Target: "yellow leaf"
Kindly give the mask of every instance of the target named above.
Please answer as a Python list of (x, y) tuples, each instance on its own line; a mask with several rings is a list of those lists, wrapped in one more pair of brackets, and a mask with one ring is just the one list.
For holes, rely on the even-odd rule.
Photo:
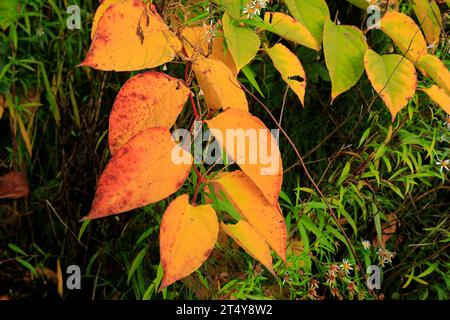
[(184, 85), (182, 81), (158, 72), (145, 72), (137, 75), (127, 81), (118, 93), (111, 112), (109, 120), (109, 146), (112, 155), (131, 138), (142, 130), (153, 127), (165, 127), (170, 128), (175, 122), (182, 109), (185, 102), (189, 94), (189, 89)]
[(16, 113), (18, 114), (16, 115), (19, 126), (20, 132), (24, 142), (27, 150), (30, 156), (31, 158), (32, 156), (32, 146), (28, 132), (23, 122), (23, 121), (22, 117), (20, 113)]
[(366, 53), (364, 61), (367, 74), (370, 81), (375, 90), (381, 97), (391, 112), (393, 121), (397, 114), (408, 102), (413, 96), (415, 92), (417, 84), (417, 78), (415, 68), (413, 64), (401, 55), (393, 54), (380, 56), (374, 51), (369, 49)]
[(260, 262), (275, 276), (275, 273), (273, 269), (272, 258), (269, 247), (267, 243), (261, 235), (247, 222), (242, 220), (236, 224), (232, 225), (227, 225), (221, 222), (221, 228), (233, 239), (237, 242), (239, 246), (243, 248), (249, 255)]
[(421, 89), (437, 104), (449, 115), (450, 115), (450, 95), (449, 95), (442, 89), (435, 85), (432, 85), (430, 88), (426, 89)]
[(202, 57), (198, 57), (193, 64), (193, 69), (198, 83), (203, 93), (205, 101), (211, 115), (216, 111), (222, 109), (234, 108), (235, 109), (248, 110), (248, 103), (245, 94), (241, 88), (239, 83), (228, 67), (221, 61)]
[(292, 17), (283, 13), (277, 12), (266, 12), (264, 16), (264, 23), (268, 26), (267, 30), (280, 36), (286, 39), (309, 48), (319, 51), (320, 49), (320, 45), (308, 29), (304, 25), (300, 23)]
[(184, 194), (176, 198), (167, 208), (162, 219), (160, 229), (160, 254), (164, 275), (159, 291), (178, 280), (187, 276), (196, 270), (206, 261), (214, 247), (217, 240), (219, 224), (215, 211), (210, 205), (194, 206), (189, 205), (188, 200), (188, 195)]
[(322, 43), (323, 34), (324, 22), (330, 19), (330, 15), (327, 3), (323, 0), (284, 0), (290, 12), (295, 19), (300, 23), (304, 25), (311, 33), (315, 38), (318, 44)]
[(368, 48), (364, 35), (359, 29), (353, 26), (341, 25), (337, 25), (329, 20), (325, 22), (323, 42), (325, 60), (330, 76), (332, 84), (332, 103), (335, 98), (355, 85), (364, 72), (364, 55)]
[(442, 18), (440, 10), (437, 4), (432, 0), (414, 0), (414, 11), (417, 18), (424, 32), (427, 41), (429, 45), (435, 45), (436, 48), (440, 40), (440, 36), (442, 25)]
[(141, 0), (123, 0), (113, 4), (107, 8), (100, 20), (93, 41), (85, 59), (79, 66), (89, 66), (101, 70), (130, 71), (156, 67), (172, 60), (181, 49), (181, 44), (177, 37), (172, 33), (157, 12), (154, 6), (147, 5)]
[(392, 39), (395, 44), (406, 57), (414, 63), (422, 56), (427, 53), (427, 44), (419, 28), (413, 20), (408, 16), (402, 13), (395, 11), (388, 11), (382, 18), (380, 22), (381, 30)]
[(220, 192), (223, 192), (227, 198), (234, 206), (248, 223), (253, 226), (269, 245), (285, 262), (286, 260), (286, 239), (287, 235), (285, 221), (278, 204), (274, 206), (270, 204), (262, 193), (254, 183), (241, 171), (235, 171), (222, 174), (219, 179), (213, 182), (213, 186), (216, 194), (220, 195)]
[(277, 44), (271, 48), (266, 48), (266, 51), (272, 60), (276, 69), (280, 72), (284, 81), (289, 84), (290, 88), (294, 91), (300, 100), (303, 106), (306, 87), (306, 75), (302, 65), (297, 56), (286, 47), (281, 44)]
[(229, 156), (228, 160), (232, 159), (237, 163), (244, 173), (249, 176), (266, 197), (270, 204), (274, 206), (278, 206), (278, 197), (281, 189), (283, 169), (281, 157), (277, 142), (274, 137), (261, 120), (245, 111), (234, 109), (228, 109), (206, 122), (216, 140), (226, 151)]
[(225, 13), (223, 16), (223, 28), (224, 34), (229, 51), (230, 51), (238, 71), (251, 62), (255, 57), (260, 47), (260, 40), (258, 36), (253, 29), (246, 27), (242, 27), (235, 25), (229, 15)]
[(98, 7), (95, 14), (93, 21), (91, 32), (91, 40), (94, 39), (95, 33), (98, 27), (98, 24), (105, 11), (113, 4), (123, 0), (103, 0)]
[(181, 36), (182, 42), (188, 57), (196, 56), (199, 54), (204, 56), (208, 56), (209, 52), (209, 44), (212, 39), (211, 28), (205, 25), (203, 26), (187, 27), (182, 30)]
[(209, 57), (211, 59), (219, 60), (223, 62), (230, 70), (236, 78), (239, 71), (240, 70), (238, 70), (229, 50), (225, 47), (224, 35), (222, 31), (217, 31), (213, 41), (212, 50), (212, 52)]
[[(193, 160), (192, 156), (179, 147), (173, 140), (168, 128), (150, 128), (142, 131), (129, 140), (126, 144), (115, 153), (102, 174), (97, 185), (97, 189), (90, 213), (85, 219), (95, 219), (135, 209), (164, 199), (179, 189), (188, 176)], [(176, 165), (172, 159), (172, 152), (177, 152), (184, 162)]]
[(418, 65), (420, 70), (427, 76), (431, 77), (436, 84), (447, 92), (448, 95), (450, 95), (450, 73), (448, 69), (444, 63), (437, 57), (431, 54), (427, 54), (420, 58)]

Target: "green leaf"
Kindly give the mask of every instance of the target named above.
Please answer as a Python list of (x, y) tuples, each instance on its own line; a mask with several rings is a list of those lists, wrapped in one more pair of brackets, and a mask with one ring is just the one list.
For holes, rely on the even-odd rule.
[(27, 254), (22, 249), (15, 245), (10, 243), (9, 245), (8, 243), (8, 247), (15, 252), (21, 255), (26, 256)]
[(336, 25), (328, 19), (325, 23), (323, 44), (326, 64), (329, 71), (332, 84), (332, 103), (335, 98), (355, 85), (364, 72), (364, 55), (368, 48), (364, 35), (361, 30), (352, 26)]
[(284, 0), (291, 14), (295, 19), (306, 27), (312, 34), (319, 44), (322, 42), (323, 34), (323, 30), (325, 21), (329, 20), (330, 16), (329, 10), (325, 0)]
[(347, 1), (356, 6), (362, 9), (367, 9), (369, 5), (368, 1), (366, 0), (347, 0)]
[(223, 24), (224, 34), (228, 48), (235, 62), (238, 71), (252, 61), (255, 57), (260, 47), (260, 40), (258, 36), (253, 29), (246, 27), (235, 26), (232, 19), (226, 12), (223, 16)]
[(7, 28), (11, 26), (18, 20), (19, 16), (18, 10), (19, 6), (19, 1), (17, 0), (3, 0), (5, 1), (0, 1), (0, 27), (4, 30)]
[(128, 284), (133, 275), (145, 256), (147, 249), (147, 247), (146, 247), (142, 249), (135, 258), (132, 263), (128, 274), (127, 282)]
[(242, 71), (250, 83), (258, 92), (264, 99), (265, 97), (260, 88), (255, 78), (255, 74), (254, 72), (249, 65), (248, 65), (243, 68), (242, 67)]
[(236, 19), (240, 17), (241, 13), (241, 8), (243, 7), (243, 3), (248, 1), (242, 0), (214, 0), (212, 1), (224, 8), (227, 13), (232, 17)]

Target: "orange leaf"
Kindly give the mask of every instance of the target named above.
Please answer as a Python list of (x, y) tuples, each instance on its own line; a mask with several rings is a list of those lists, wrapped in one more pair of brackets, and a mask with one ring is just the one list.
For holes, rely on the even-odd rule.
[(204, 96), (205, 101), (211, 114), (218, 110), (232, 108), (237, 109), (248, 110), (248, 103), (245, 94), (241, 88), (239, 83), (228, 67), (221, 61), (202, 57), (199, 56), (193, 64), (193, 68), (196, 78)]
[(381, 30), (392, 39), (396, 46), (398, 46), (401, 52), (410, 60), (415, 63), (419, 58), (427, 53), (427, 45), (422, 33), (414, 20), (405, 14), (394, 11), (388, 11), (382, 18), (380, 22)]
[(212, 49), (212, 53), (208, 58), (222, 61), (230, 70), (235, 77), (237, 77), (238, 71), (235, 63), (230, 51), (225, 47), (225, 40), (223, 31), (217, 31), (213, 41)]
[(123, 0), (113, 4), (107, 8), (100, 20), (92, 43), (86, 58), (79, 66), (90, 66), (96, 69), (102, 70), (129, 71), (156, 67), (172, 60), (181, 49), (181, 44), (177, 37), (172, 33), (157, 12), (154, 6), (147, 5), (141, 0)]
[(254, 183), (241, 171), (223, 173), (218, 180), (213, 182), (214, 188), (217, 194), (222, 190), (227, 198), (238, 210), (243, 218), (259, 232), (259, 233), (276, 253), (286, 262), (286, 225), (278, 204), (275, 206), (270, 204)]
[(178, 280), (187, 276), (199, 268), (206, 260), (210, 254), (217, 240), (219, 226), (217, 217), (214, 210), (210, 205), (194, 206), (189, 205), (188, 200), (188, 195), (184, 194), (176, 198), (167, 208), (162, 219), (160, 229), (160, 254), (164, 275), (159, 291)]
[(282, 181), (282, 161), (277, 142), (261, 120), (247, 112), (235, 109), (230, 109), (223, 112), (211, 120), (206, 121), (212, 133), (220, 145), (225, 148), (231, 159), (238, 164), (244, 173), (250, 177), (263, 193), (272, 206), (278, 206), (278, 197), (281, 189)]
[(424, 92), (437, 104), (449, 115), (450, 115), (450, 96), (441, 88), (435, 85), (430, 86), (432, 87), (426, 89), (422, 89), (423, 93)]
[[(95, 219), (127, 211), (156, 202), (167, 197), (179, 189), (189, 174), (193, 160), (191, 155), (180, 148), (173, 140), (167, 128), (150, 128), (142, 131), (129, 140), (124, 146), (117, 151), (110, 161), (99, 180), (95, 197), (90, 214), (84, 219)], [(175, 164), (170, 156), (174, 152), (182, 152), (183, 164)]]
[(191, 57), (200, 54), (206, 57), (209, 53), (209, 45), (212, 38), (210, 26), (203, 26), (187, 27), (183, 29), (181, 34), (183, 42), (183, 47), (184, 47), (188, 57)]
[(25, 174), (21, 172), (11, 172), (1, 177), (0, 178), (0, 199), (4, 199), (6, 198), (13, 199), (17, 199), (27, 197), (29, 193), (29, 188), (27, 179)]
[(239, 246), (243, 248), (247, 253), (255, 259), (259, 261), (275, 276), (275, 273), (273, 269), (272, 258), (268, 244), (255, 228), (245, 221), (243, 220), (234, 225), (227, 225), (221, 222), (221, 228), (232, 238), (237, 242)]
[(427, 76), (431, 77), (436, 84), (447, 92), (448, 95), (450, 95), (450, 73), (446, 65), (435, 55), (427, 54), (420, 58), (418, 62), (419, 69)]
[(153, 127), (165, 127), (170, 128), (175, 122), (183, 107), (189, 93), (189, 89), (184, 85), (182, 81), (157, 72), (145, 72), (137, 75), (127, 81), (118, 93), (111, 112), (109, 122), (109, 144), (112, 155), (131, 138), (142, 130)]
[(434, 45), (435, 48), (439, 44), (440, 36), (442, 25), (442, 16), (440, 10), (438, 6), (434, 1), (426, 0), (414, 0), (413, 8), (418, 21), (420, 23), (425, 35), (425, 37), (429, 45)]
[(123, 0), (103, 0), (98, 7), (95, 14), (93, 21), (91, 32), (91, 40), (94, 39), (95, 33), (98, 27), (98, 24), (100, 19), (103, 15), (106, 10), (113, 4)]

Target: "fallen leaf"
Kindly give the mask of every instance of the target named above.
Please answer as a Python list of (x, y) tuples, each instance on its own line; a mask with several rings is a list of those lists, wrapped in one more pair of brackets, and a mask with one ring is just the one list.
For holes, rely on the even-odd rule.
[(25, 174), (21, 172), (12, 172), (0, 177), (0, 199), (4, 199), (6, 198), (11, 199), (15, 199), (24, 198), (28, 196), (29, 192), (29, 188), (27, 179)]
[[(177, 145), (173, 140), (168, 128), (150, 128), (142, 131), (129, 140), (126, 144), (117, 151), (110, 161), (99, 180), (96, 193), (90, 213), (83, 219), (95, 219), (124, 212), (156, 202), (165, 198), (172, 194), (180, 188), (188, 176), (193, 160), (192, 156)], [(172, 158), (173, 151), (184, 159), (181, 164), (175, 164)]]
[(162, 266), (164, 271), (164, 275), (159, 289), (160, 291), (176, 281), (189, 275), (196, 270), (206, 261), (214, 247), (217, 240), (219, 226), (217, 217), (215, 211), (210, 205), (192, 206), (188, 203), (189, 199), (188, 195), (184, 194), (172, 201), (166, 210), (162, 219), (160, 229), (160, 253)]
[(115, 100), (109, 119), (109, 145), (111, 153), (114, 155), (118, 149), (124, 145), (128, 140), (141, 131), (148, 128), (157, 127), (165, 127), (170, 128), (175, 122), (183, 108), (189, 94), (189, 90), (182, 81), (158, 72), (146, 72), (137, 75), (127, 81), (120, 90)]

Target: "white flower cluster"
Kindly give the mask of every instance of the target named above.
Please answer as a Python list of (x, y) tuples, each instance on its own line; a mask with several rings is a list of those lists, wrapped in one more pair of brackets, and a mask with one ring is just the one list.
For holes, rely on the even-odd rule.
[(251, 0), (246, 4), (244, 8), (243, 13), (247, 15), (247, 19), (251, 19), (256, 16), (261, 14), (261, 10), (266, 8), (269, 1), (270, 0)]

